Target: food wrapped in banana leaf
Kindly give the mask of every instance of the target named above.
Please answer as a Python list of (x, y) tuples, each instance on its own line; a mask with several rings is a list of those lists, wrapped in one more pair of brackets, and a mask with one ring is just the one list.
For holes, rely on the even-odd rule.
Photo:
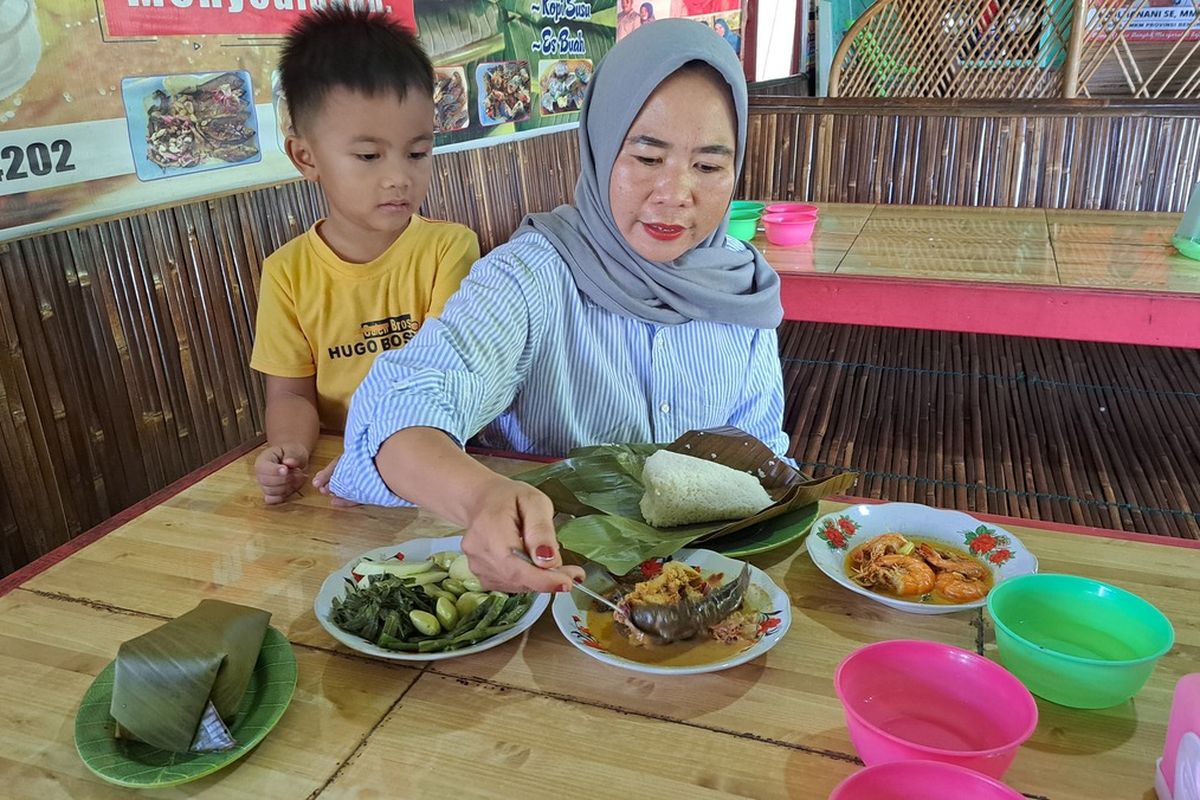
[(116, 658), (111, 710), (118, 738), (134, 739), (173, 752), (209, 752), (233, 749), (238, 744), (229, 732), (246, 691), (266, 634), (270, 614), (262, 610), (216, 600), (203, 600), (195, 609), (149, 632), (121, 644)]

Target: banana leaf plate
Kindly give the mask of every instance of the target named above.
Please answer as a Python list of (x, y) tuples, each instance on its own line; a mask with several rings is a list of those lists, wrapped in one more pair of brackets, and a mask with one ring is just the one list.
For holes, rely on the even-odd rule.
[(664, 445), (652, 444), (602, 445), (573, 450), (566, 459), (513, 477), (537, 487), (551, 499), (557, 512), (575, 517), (558, 527), (559, 539), (565, 549), (603, 565), (614, 574), (623, 574), (648, 559), (668, 556), (687, 545), (703, 544), (728, 555), (749, 555), (802, 539), (808, 528), (799, 512), (806, 509), (814, 512), (819, 498), (846, 492), (857, 478), (852, 472), (818, 479), (809, 478), (778, 457), (762, 442), (738, 429), (729, 427), (687, 432), (664, 448), (754, 474), (775, 502), (758, 513), (744, 518), (659, 529), (645, 523), (639, 505), (643, 493), (642, 468), (646, 458)]
[(277, 724), (291, 701), (297, 681), (297, 664), (290, 642), (275, 628), (268, 628), (249, 684), (230, 732), (239, 745), (229, 751), (201, 753), (167, 751), (144, 743), (116, 738), (114, 721), (110, 715), (115, 662), (110, 663), (97, 677), (84, 696), (75, 720), (75, 742), (77, 751), (88, 769), (107, 782), (130, 788), (165, 788), (203, 778), (233, 763), (249, 753)]

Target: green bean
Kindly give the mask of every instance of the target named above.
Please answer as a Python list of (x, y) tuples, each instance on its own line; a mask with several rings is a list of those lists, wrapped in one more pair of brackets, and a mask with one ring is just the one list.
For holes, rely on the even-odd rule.
[(452, 633), (457, 633), (474, 628), (477, 623), (483, 618), (487, 611), (489, 605), (493, 600), (490, 598), (486, 598), (467, 614), (463, 614)]
[(513, 623), (489, 626), (482, 629), (473, 630), (450, 639), (449, 648), (454, 649), (473, 645), (513, 627)]
[(419, 645), (416, 643), (405, 641), (389, 636), (386, 634), (381, 634), (376, 645), (386, 649), (404, 652), (418, 652)]
[(513, 597), (517, 601), (512, 608), (506, 608), (497, 620), (498, 624), (515, 623), (527, 612), (533, 603), (534, 595), (531, 593), (522, 593)]
[(482, 619), (475, 625), (475, 630), (482, 630), (494, 624), (502, 609), (504, 603), (493, 595), (488, 602), (488, 608)]

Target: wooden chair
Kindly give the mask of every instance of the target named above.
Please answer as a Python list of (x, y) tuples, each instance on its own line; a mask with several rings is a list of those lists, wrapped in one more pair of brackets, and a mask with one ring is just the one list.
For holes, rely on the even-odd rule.
[(1063, 69), (1071, 36), (1072, 0), (879, 0), (851, 26), (834, 56), (830, 75), (829, 96), (926, 97), (966, 98), (1059, 97), (1063, 95)]

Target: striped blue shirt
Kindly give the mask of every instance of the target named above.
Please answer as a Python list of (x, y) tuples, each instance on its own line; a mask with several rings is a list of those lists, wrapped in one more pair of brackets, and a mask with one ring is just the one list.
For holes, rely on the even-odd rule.
[[(478, 433), (481, 446), (524, 453), (559, 456), (576, 447), (603, 443), (670, 442), (688, 430), (732, 425), (749, 432), (783, 456), (790, 441), (782, 431), (783, 391), (776, 331), (703, 321), (661, 325), (621, 316), (596, 305), (579, 291), (566, 263), (544, 237), (531, 231), (496, 249), (476, 263), (439, 318), (429, 320), (404, 348), (380, 354), (351, 401), (345, 434), (345, 450), (329, 485), (336, 495), (364, 504), (407, 505), (386, 487), (373, 462), (383, 442), (399, 430), (420, 425), (443, 430), (461, 445)], [(743, 249), (742, 243), (728, 238), (729, 249)]]

